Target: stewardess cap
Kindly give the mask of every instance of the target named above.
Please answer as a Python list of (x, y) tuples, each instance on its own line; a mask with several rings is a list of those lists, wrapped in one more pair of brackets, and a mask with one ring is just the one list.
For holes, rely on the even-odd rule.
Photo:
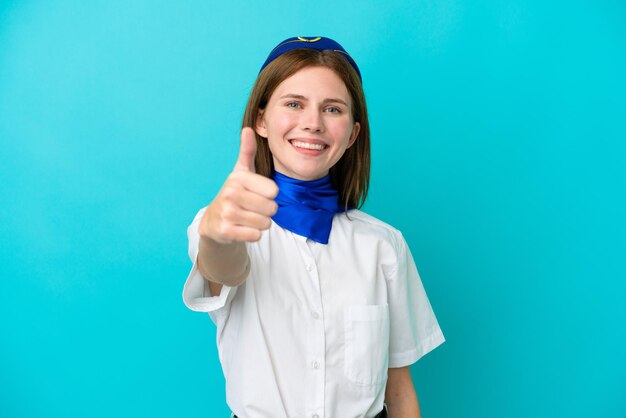
[(353, 59), (340, 44), (330, 38), (322, 37), (292, 37), (283, 41), (271, 51), (268, 57), (261, 68), (260, 72), (271, 62), (282, 54), (295, 49), (306, 48), (313, 49), (321, 51), (325, 50), (329, 50), (337, 52), (344, 56), (356, 71), (361, 80), (361, 73), (356, 63)]

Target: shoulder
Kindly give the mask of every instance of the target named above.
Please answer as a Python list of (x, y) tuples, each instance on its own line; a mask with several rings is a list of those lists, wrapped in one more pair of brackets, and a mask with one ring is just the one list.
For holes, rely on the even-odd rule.
[(339, 217), (343, 222), (351, 222), (356, 228), (365, 228), (378, 233), (397, 235), (401, 235), (400, 231), (389, 224), (381, 220), (358, 209), (352, 209), (346, 213), (342, 213)]
[[(337, 225), (350, 243), (350, 247), (363, 254), (369, 254), (376, 258), (377, 264), (381, 265), (386, 278), (390, 279), (396, 276), (396, 273), (406, 265), (410, 253), (407, 243), (400, 230), (381, 220), (357, 209), (353, 209), (336, 217), (338, 223), (333, 225), (333, 231)], [(367, 249), (373, 250), (368, 252)]]
[(399, 250), (404, 244), (404, 239), (401, 232), (389, 224), (375, 217), (357, 209), (352, 209), (346, 213), (342, 213), (337, 220), (342, 226), (351, 229), (355, 235), (367, 236), (376, 240), (385, 242), (391, 245), (395, 250)]

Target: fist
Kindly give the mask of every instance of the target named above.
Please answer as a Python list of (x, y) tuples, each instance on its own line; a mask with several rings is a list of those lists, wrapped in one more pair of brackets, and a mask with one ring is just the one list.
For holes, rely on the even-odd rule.
[(269, 229), (271, 225), (271, 217), (276, 213), (277, 205), (274, 199), (278, 193), (278, 187), (274, 181), (255, 172), (254, 162), (257, 148), (255, 134), (252, 128), (244, 127), (241, 133), (241, 142), (239, 156), (234, 168), (224, 183), (220, 191), (207, 208), (200, 223), (199, 230), (200, 236), (211, 239), (219, 243), (246, 242), (258, 241), (263, 230)]

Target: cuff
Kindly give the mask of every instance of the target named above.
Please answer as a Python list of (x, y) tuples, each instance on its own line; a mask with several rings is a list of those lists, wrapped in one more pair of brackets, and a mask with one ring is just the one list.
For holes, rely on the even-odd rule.
[(394, 353), (390, 354), (388, 368), (396, 368), (408, 366), (416, 362), (425, 355), (446, 341), (440, 328), (422, 340), (418, 346), (411, 350), (399, 353)]
[(227, 300), (229, 295), (235, 288), (223, 285), (220, 294), (216, 296), (211, 296), (207, 280), (203, 277), (198, 268), (196, 259), (184, 285), (183, 294), (183, 300), (186, 306), (193, 311), (202, 312), (210, 312), (215, 311), (225, 306)]

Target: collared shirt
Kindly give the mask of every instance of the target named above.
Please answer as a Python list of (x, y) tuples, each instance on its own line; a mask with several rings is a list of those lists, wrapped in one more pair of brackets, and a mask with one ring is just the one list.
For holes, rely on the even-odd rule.
[(212, 296), (207, 282), (198, 271), (197, 262), (199, 236), (197, 230), (206, 207), (202, 208), (188, 229), (189, 255), (193, 265), (183, 290), (184, 303), (193, 311), (207, 312), (216, 326), (218, 352), (226, 382), (226, 398), (228, 406), (240, 418), (354, 418), (373, 417), (382, 410), (388, 369), (410, 365), (445, 341), (404, 238), (398, 230), (357, 209), (334, 216), (329, 243), (324, 246), (274, 224), (262, 234), (260, 241), (246, 244), (251, 263), (251, 270), (245, 282), (237, 287), (223, 286), (220, 295)]

